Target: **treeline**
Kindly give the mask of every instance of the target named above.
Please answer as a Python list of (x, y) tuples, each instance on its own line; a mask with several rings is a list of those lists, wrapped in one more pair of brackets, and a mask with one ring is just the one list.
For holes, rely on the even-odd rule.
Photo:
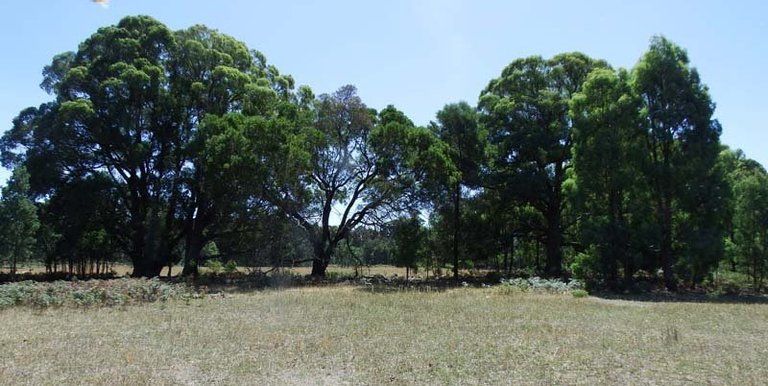
[(464, 102), (446, 105), (428, 126), (418, 126), (392, 105), (378, 112), (363, 104), (352, 85), (318, 96), (269, 64), (264, 55), (233, 38), (201, 25), (174, 32), (150, 17), (137, 16), (98, 30), (74, 51), (58, 54), (44, 70), (41, 87), (54, 97), (48, 103), (22, 110), (0, 142), (3, 165), (15, 171), (2, 193), (0, 233), (2, 258), (15, 269), (17, 261), (42, 260), (51, 271), (98, 272), (115, 260), (130, 260), (136, 276), (157, 276), (166, 265), (183, 264), (185, 275), (194, 275), (205, 257), (220, 256), (254, 266), (312, 263), (312, 276), (323, 276), (332, 261), (354, 264), (387, 263), (436, 271), (474, 267), (555, 277), (572, 275), (609, 289), (632, 288), (638, 279), (660, 278), (668, 289), (702, 284), (720, 269), (750, 275), (755, 287), (761, 287), (768, 258), (768, 176), (762, 165), (720, 144), (721, 127), (713, 118), (714, 104), (683, 49), (662, 37), (655, 37), (633, 70), (619, 69), (580, 53), (564, 53), (548, 59), (536, 56), (514, 60), (482, 91), (475, 107)]

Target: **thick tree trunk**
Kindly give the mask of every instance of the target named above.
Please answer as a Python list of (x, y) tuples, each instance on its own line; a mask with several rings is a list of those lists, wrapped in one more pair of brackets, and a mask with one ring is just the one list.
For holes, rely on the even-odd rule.
[(187, 234), (186, 240), (184, 260), (184, 264), (182, 272), (182, 276), (187, 277), (197, 277), (199, 273), (199, 269), (198, 269), (200, 260), (201, 252), (204, 246), (203, 244), (202, 236), (193, 230)]
[(326, 272), (329, 262), (322, 258), (315, 257), (313, 261), (312, 269), (311, 274), (312, 277), (321, 278), (326, 278)]
[(190, 207), (186, 215), (185, 228), (184, 234), (185, 238), (185, 252), (183, 262), (184, 266), (182, 272), (182, 276), (187, 277), (197, 277), (199, 273), (199, 266), (201, 254), (206, 242), (204, 235), (210, 216), (206, 210), (208, 206), (199, 201), (191, 207)]
[(162, 254), (162, 249), (158, 247), (158, 235), (151, 232), (146, 232), (142, 229), (136, 233), (134, 240), (134, 249), (131, 254), (134, 269), (132, 275), (134, 277), (145, 277), (150, 278), (160, 276), (162, 270), (167, 260)]
[(325, 278), (327, 268), (330, 263), (333, 249), (333, 246), (328, 243), (320, 241), (320, 242), (315, 243), (314, 249), (314, 254), (315, 254), (312, 267), (311, 276), (317, 278)]
[[(131, 260), (133, 267), (132, 277), (153, 277), (158, 275), (152, 275), (152, 270), (145, 252), (145, 237), (146, 233), (142, 222), (138, 220), (139, 212), (137, 211), (132, 211), (131, 229), (132, 227), (131, 239), (132, 243), (130, 253)], [(71, 259), (69, 269), (72, 270)]]
[(151, 278), (160, 276), (162, 269), (165, 265), (163, 261), (156, 259), (152, 259), (147, 256), (142, 255), (139, 259), (134, 259), (133, 264), (133, 270), (132, 277), (144, 277)]

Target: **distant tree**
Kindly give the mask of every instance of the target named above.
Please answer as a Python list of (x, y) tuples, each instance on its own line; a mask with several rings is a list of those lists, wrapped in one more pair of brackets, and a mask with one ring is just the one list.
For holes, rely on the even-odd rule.
[(580, 53), (560, 54), (548, 60), (536, 56), (515, 60), (504, 69), (500, 77), (492, 80), (481, 94), (479, 105), (481, 123), (487, 128), (491, 147), (492, 160), (487, 184), (496, 189), (503, 191), (501, 195), (524, 205), (530, 205), (540, 213), (544, 221), (540, 230), (546, 253), (545, 273), (550, 276), (559, 276), (562, 272), (563, 258), (564, 230), (568, 225), (562, 220), (566, 202), (563, 196), (563, 183), (571, 166), (571, 154), (573, 121), (569, 114), (569, 104), (572, 97), (579, 92), (589, 73), (596, 68), (607, 67), (606, 63), (588, 57)]
[(11, 275), (17, 272), (17, 264), (28, 260), (35, 250), (36, 235), (39, 225), (36, 206), (29, 197), (29, 175), (24, 167), (15, 168), (7, 184), (2, 190), (2, 196), (0, 200), (0, 257), (9, 262)]
[(749, 273), (753, 278), (753, 284), (756, 290), (761, 287), (768, 263), (768, 176), (764, 173), (745, 178), (736, 186), (737, 196), (736, 216), (738, 249), (740, 253), (741, 260), (750, 267)]
[(406, 280), (408, 280), (411, 270), (416, 271), (425, 253), (426, 244), (425, 233), (422, 222), (417, 213), (412, 213), (410, 217), (401, 218), (393, 222), (392, 227), (392, 233), (395, 245), (395, 257), (394, 261), (396, 266), (406, 268)]
[(369, 227), (356, 227), (345, 240), (344, 245), (339, 248), (338, 252), (334, 257), (333, 263), (344, 265), (353, 265), (361, 269), (365, 266), (372, 265), (395, 265), (395, 256), (392, 230), (388, 223), (383, 226)]
[(99, 272), (104, 265), (124, 256), (119, 252), (128, 250), (131, 242), (130, 235), (126, 234), (127, 222), (124, 207), (115, 204), (121, 195), (119, 188), (114, 185), (111, 178), (101, 173), (95, 173), (83, 178), (70, 180), (53, 191), (40, 206), (41, 229), (38, 235), (39, 246), (45, 249), (45, 258), (46, 268), (51, 271), (67, 270), (74, 274), (85, 274), (90, 265), (99, 265)]
[(747, 269), (746, 270), (753, 279), (753, 285), (755, 289), (759, 289), (768, 270), (768, 174), (763, 167), (753, 160), (742, 159), (739, 166), (732, 171), (734, 178), (734, 238), (737, 253), (736, 262)]

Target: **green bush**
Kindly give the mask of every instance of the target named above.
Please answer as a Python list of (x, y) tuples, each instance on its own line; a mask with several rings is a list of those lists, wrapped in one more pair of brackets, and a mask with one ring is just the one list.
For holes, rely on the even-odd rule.
[(598, 279), (600, 270), (598, 253), (595, 247), (591, 247), (584, 252), (578, 253), (569, 267), (574, 277), (587, 283), (592, 283)]
[(574, 298), (584, 298), (589, 296), (589, 294), (586, 290), (582, 289), (578, 289), (571, 291), (571, 293)]
[(720, 295), (736, 295), (750, 292), (754, 290), (752, 278), (747, 274), (740, 272), (736, 272), (728, 270), (719, 270), (713, 278), (711, 278), (704, 283), (705, 286), (709, 287), (713, 294)]
[(207, 268), (208, 272), (214, 275), (217, 275), (221, 273), (224, 267), (221, 261), (217, 259), (210, 259), (206, 261), (205, 266)]
[(229, 260), (224, 266), (224, 272), (230, 274), (234, 273), (238, 271), (237, 263), (233, 260)]

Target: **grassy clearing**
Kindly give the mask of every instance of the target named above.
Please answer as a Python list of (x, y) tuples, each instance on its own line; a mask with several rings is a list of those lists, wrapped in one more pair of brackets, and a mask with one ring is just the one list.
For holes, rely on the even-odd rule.
[(651, 303), (523, 293), (503, 294), (496, 289), (460, 289), (429, 293), (409, 291), (379, 293), (353, 286), (264, 291), (199, 299), (119, 308), (34, 310), (16, 307), (0, 312), (0, 379), (7, 384), (412, 384), (760, 384), (768, 377), (768, 305), (677, 303)]

